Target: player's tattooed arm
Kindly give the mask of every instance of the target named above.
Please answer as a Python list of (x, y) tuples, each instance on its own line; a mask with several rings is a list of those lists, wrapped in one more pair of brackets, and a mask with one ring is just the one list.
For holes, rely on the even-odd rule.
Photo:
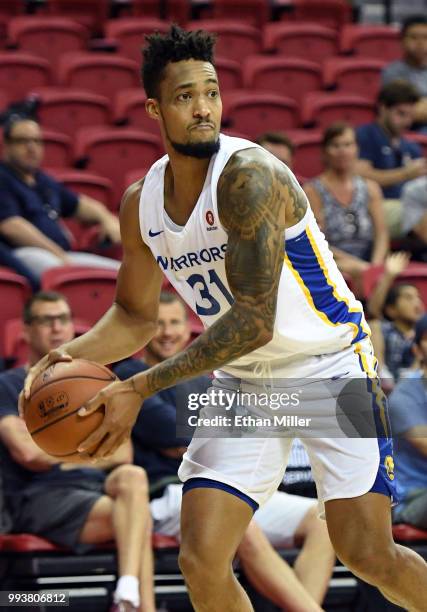
[(234, 154), (222, 173), (218, 186), (218, 208), (221, 221), (229, 235), (225, 264), (228, 282), (235, 301), (231, 308), (188, 347), (182, 352), (136, 377), (134, 381), (135, 387), (145, 397), (186, 379), (212, 371), (266, 344), (272, 338), (276, 309), (278, 286), (283, 263), (285, 216), (285, 207), (289, 211), (293, 224), (304, 216), (306, 204), (305, 197), (297, 192), (296, 185), (285, 167), (258, 149), (249, 149)]

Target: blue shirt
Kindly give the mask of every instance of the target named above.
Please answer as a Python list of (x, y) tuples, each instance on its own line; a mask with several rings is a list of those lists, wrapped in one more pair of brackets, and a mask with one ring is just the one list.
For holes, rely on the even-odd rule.
[(427, 395), (422, 373), (418, 372), (413, 376), (403, 379), (395, 388), (389, 398), (390, 416), (394, 442), (396, 470), (395, 472), (398, 486), (398, 493), (402, 495), (403, 500), (413, 489), (427, 488), (427, 457), (417, 450), (411, 442), (405, 438), (404, 434), (414, 427), (427, 425)]
[(37, 172), (35, 176), (35, 184), (31, 186), (22, 181), (12, 168), (4, 162), (0, 162), (0, 221), (16, 216), (23, 217), (64, 250), (70, 250), (70, 242), (66, 232), (59, 223), (59, 218), (73, 216), (76, 212), (79, 200), (78, 196), (69, 190), (63, 185), (41, 171)]
[[(359, 158), (370, 161), (373, 167), (380, 170), (388, 170), (400, 168), (407, 164), (410, 159), (416, 159), (422, 157), (422, 151), (418, 144), (401, 137), (398, 144), (392, 147), (390, 138), (384, 131), (378, 123), (373, 123), (364, 125), (357, 128), (356, 133), (359, 150)], [(405, 182), (401, 182), (387, 187), (382, 187), (384, 197), (390, 199), (396, 199), (400, 198), (402, 188)]]

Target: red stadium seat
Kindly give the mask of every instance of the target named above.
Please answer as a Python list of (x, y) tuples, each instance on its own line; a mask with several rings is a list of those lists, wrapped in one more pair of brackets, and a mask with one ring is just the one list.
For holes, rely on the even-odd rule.
[(52, 63), (56, 62), (60, 55), (67, 52), (85, 50), (87, 46), (89, 33), (85, 27), (66, 18), (45, 16), (41, 17), (35, 16), (16, 17), (10, 21), (8, 31), (10, 41), (21, 50), (29, 53), (33, 53), (46, 59)]
[(183, 26), (191, 17), (191, 4), (190, 0), (167, 0), (167, 3), (162, 0), (133, 0), (133, 13), (135, 16), (154, 17), (159, 17), (170, 22), (175, 22)]
[(104, 24), (109, 15), (110, 7), (110, 3), (105, 0), (49, 0), (47, 3), (47, 9), (51, 15), (69, 17), (83, 25), (95, 33), (100, 34), (103, 30)]
[(145, 110), (146, 94), (142, 88), (136, 89), (127, 89), (117, 92), (113, 109), (114, 120), (119, 125), (128, 125), (159, 137), (160, 134), (158, 122), (150, 118)]
[(65, 134), (51, 130), (43, 129), (44, 152), (43, 165), (46, 167), (56, 167), (60, 168), (69, 166), (72, 158), (72, 149), (70, 137)]
[(267, 24), (264, 29), (263, 35), (264, 43), (264, 48), (268, 51), (274, 51), (287, 57), (298, 57), (318, 63), (322, 63), (324, 59), (337, 53), (338, 49), (337, 30), (313, 23), (289, 23), (277, 22)]
[(144, 168), (140, 169), (135, 169), (127, 173), (126, 172), (124, 187), (126, 188), (132, 184), (137, 182), (143, 178), (147, 174), (148, 170), (147, 168)]
[(221, 92), (228, 91), (240, 88), (243, 86), (241, 66), (239, 62), (225, 58), (219, 58), (215, 60), (215, 66), (217, 73), (220, 86)]
[(121, 55), (140, 63), (141, 61), (141, 49), (144, 43), (144, 36), (152, 33), (156, 31), (163, 32), (167, 32), (171, 26), (167, 23), (157, 18), (122, 18), (118, 20), (111, 20), (106, 23), (105, 34), (108, 39), (113, 39), (117, 41), (118, 51)]
[(400, 58), (402, 54), (399, 30), (394, 27), (382, 25), (383, 26), (358, 24), (348, 24), (343, 27), (340, 37), (340, 48), (343, 53), (354, 53), (358, 56), (374, 58), (378, 58), (387, 62)]
[(293, 8), (293, 16), (296, 21), (306, 21), (313, 22), (338, 29), (351, 20), (351, 6), (347, 0), (292, 0)]
[(187, 29), (201, 29), (219, 34), (216, 46), (216, 54), (218, 58), (222, 57), (234, 60), (240, 62), (247, 56), (261, 52), (262, 47), (261, 40), (261, 33), (254, 27), (240, 22), (240, 20), (213, 19), (209, 20), (192, 21), (187, 24)]
[[(0, 552), (7, 552), (25, 553), (33, 552), (63, 552), (68, 550), (40, 536), (24, 533), (20, 534), (0, 534)], [(159, 533), (152, 533), (152, 545), (155, 550), (160, 549), (176, 548), (180, 546), (177, 538)], [(99, 545), (100, 548), (114, 548), (114, 542)]]
[(270, 3), (266, 0), (233, 0), (231, 3), (230, 0), (214, 0), (213, 5), (213, 17), (217, 19), (233, 19), (253, 25), (258, 27), (264, 25), (270, 18)]
[(91, 91), (112, 99), (116, 92), (121, 90), (139, 86), (139, 68), (137, 63), (127, 58), (97, 53), (71, 53), (60, 58), (58, 74), (60, 84), (67, 87)]
[(117, 128), (94, 128), (78, 131), (76, 138), (76, 159), (87, 159), (87, 170), (107, 177), (112, 181), (114, 202), (120, 201), (123, 193), (124, 177), (127, 172), (136, 168), (148, 167), (161, 155), (161, 147), (159, 137), (141, 131), (128, 128), (121, 129)]
[(290, 130), (285, 133), (292, 141), (295, 147), (293, 159), (293, 165), (295, 174), (309, 179), (319, 174), (323, 170), (322, 157), (322, 133), (315, 130)]
[(371, 101), (356, 95), (348, 94), (313, 92), (307, 95), (303, 102), (302, 106), (301, 115), (302, 123), (307, 126), (315, 126), (322, 129), (326, 128), (329, 124), (335, 121), (345, 121), (356, 126), (373, 121), (375, 117), (374, 105)]
[(41, 58), (34, 57), (30, 54), (18, 52), (6, 52), (0, 54), (0, 88), (6, 96), (9, 102), (20, 100), (26, 97), (33, 88), (43, 87), (51, 84), (51, 70), (49, 62)]
[(28, 344), (24, 336), (22, 319), (10, 319), (4, 323), (4, 358), (7, 364), (14, 367), (18, 367), (24, 364), (28, 361)]
[(385, 64), (382, 60), (371, 59), (345, 58), (336, 57), (326, 60), (323, 70), (324, 83), (326, 87), (335, 87), (341, 92), (347, 92), (356, 93), (370, 99), (375, 100), (380, 89), (381, 71)]
[(417, 528), (408, 524), (401, 523), (395, 524), (392, 528), (393, 536), (396, 541), (405, 542), (416, 542), (427, 541), (427, 530)]
[(46, 88), (35, 91), (41, 102), (38, 112), (38, 118), (42, 125), (51, 129), (58, 130), (73, 137), (78, 129), (85, 127), (95, 126), (109, 123), (110, 117), (110, 103), (107, 97), (98, 95), (91, 92), (66, 89)]
[(84, 171), (69, 169), (64, 169), (52, 168), (47, 171), (53, 175), (55, 179), (61, 182), (72, 191), (87, 195), (103, 203), (110, 209), (114, 211), (118, 208), (113, 206), (113, 188), (111, 180), (101, 176)]
[(274, 93), (244, 90), (226, 93), (223, 98), (223, 117), (228, 126), (237, 131), (249, 135), (252, 139), (267, 130), (283, 130), (298, 127), (298, 107), (294, 100)]
[(247, 58), (244, 64), (243, 73), (244, 86), (249, 89), (274, 91), (278, 94), (293, 98), (299, 102), (310, 92), (321, 89), (322, 85), (322, 79), (320, 67), (315, 63), (297, 58), (291, 58), (254, 56)]
[[(406, 282), (407, 283), (412, 284), (418, 288), (421, 297), (426, 308), (427, 308), (427, 264), (419, 262), (410, 262), (408, 266), (395, 280), (396, 283)], [(371, 266), (364, 272), (362, 281), (363, 283), (363, 292), (365, 296), (369, 296), (383, 273), (384, 269), (380, 264), (376, 266)]]
[(4, 268), (0, 268), (0, 321), (3, 323), (0, 326), (0, 354), (4, 356), (5, 348), (5, 324), (7, 321), (15, 318), (22, 313), (24, 305), (30, 294), (30, 288), (25, 278), (10, 271)]
[(98, 268), (84, 268), (77, 266), (65, 266), (50, 269), (43, 274), (41, 283), (42, 289), (58, 291), (66, 296), (74, 316), (92, 325), (102, 316), (111, 305), (114, 299), (117, 273), (116, 271)]
[(420, 133), (414, 132), (409, 132), (404, 135), (409, 139), (417, 143), (422, 148), (424, 156), (425, 157), (427, 158), (427, 134)]
[(24, 14), (27, 8), (25, 0), (0, 0), (0, 48), (3, 48), (3, 44), (6, 38), (7, 32), (7, 27), (9, 22), (12, 17), (17, 15)]

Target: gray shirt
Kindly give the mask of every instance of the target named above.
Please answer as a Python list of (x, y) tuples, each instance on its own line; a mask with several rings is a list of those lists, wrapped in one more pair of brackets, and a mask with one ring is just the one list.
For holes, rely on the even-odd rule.
[(396, 80), (404, 80), (410, 83), (416, 87), (420, 95), (427, 98), (427, 66), (423, 68), (416, 68), (408, 64), (402, 60), (393, 62), (385, 67), (382, 72), (382, 86)]

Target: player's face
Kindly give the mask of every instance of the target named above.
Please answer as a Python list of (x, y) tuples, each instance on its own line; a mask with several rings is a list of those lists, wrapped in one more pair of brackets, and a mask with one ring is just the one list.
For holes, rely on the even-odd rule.
[(349, 170), (352, 169), (358, 156), (358, 149), (354, 132), (351, 128), (345, 131), (340, 135), (335, 137), (327, 146), (324, 151), (324, 155), (325, 167), (340, 171)]
[(31, 320), (29, 324), (25, 325), (24, 333), (33, 355), (38, 359), (42, 357), (50, 351), (71, 340), (74, 336), (74, 328), (71, 313), (68, 304), (61, 300), (56, 302), (36, 301), (33, 305), (31, 311)]
[(216, 71), (212, 63), (193, 60), (186, 60), (178, 62), (169, 63), (165, 69), (165, 76), (160, 85), (160, 99), (157, 103), (159, 112), (162, 134), (167, 143), (180, 153), (196, 157), (208, 158), (219, 149), (218, 139), (221, 122), (222, 105)]
[(423, 24), (415, 24), (408, 29), (402, 41), (405, 55), (407, 58), (422, 66), (427, 65), (427, 25)]
[(158, 326), (158, 331), (156, 335), (147, 346), (147, 352), (156, 362), (160, 362), (168, 358), (173, 356), (185, 348), (190, 337), (190, 328), (186, 313), (185, 308), (181, 302), (176, 301), (171, 303), (159, 305)]
[(20, 121), (13, 126), (9, 141), (5, 142), (5, 160), (10, 163), (23, 172), (33, 172), (39, 169), (43, 159), (44, 149), (41, 130), (38, 124), (30, 120)]
[(408, 104), (401, 104), (388, 108), (384, 107), (380, 107), (380, 120), (382, 118), (385, 126), (392, 135), (399, 136), (405, 131), (409, 129), (413, 122), (415, 114), (415, 104)]
[(292, 168), (292, 153), (288, 146), (284, 144), (265, 142), (261, 144), (262, 146), (290, 168)]
[(394, 307), (397, 318), (409, 323), (415, 323), (424, 314), (424, 306), (417, 288), (412, 286), (406, 286), (401, 288), (399, 295)]

